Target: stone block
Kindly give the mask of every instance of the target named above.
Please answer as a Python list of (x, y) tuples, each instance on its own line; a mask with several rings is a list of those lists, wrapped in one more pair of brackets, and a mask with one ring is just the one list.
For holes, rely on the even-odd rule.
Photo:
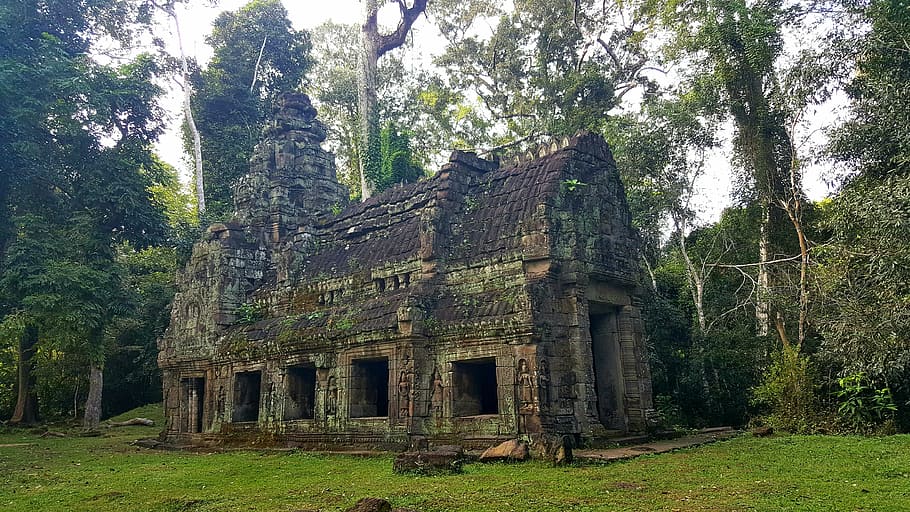
[(547, 460), (557, 465), (563, 465), (573, 462), (573, 447), (574, 443), (571, 437), (541, 433), (531, 435), (529, 449), (532, 457), (538, 459)]
[(523, 461), (529, 459), (529, 449), (528, 445), (525, 441), (517, 439), (512, 439), (491, 447), (484, 451), (481, 455), (479, 460), (483, 462), (508, 461)]
[(391, 512), (391, 506), (389, 502), (383, 499), (367, 497), (361, 499), (352, 507), (347, 509), (346, 512)]
[(463, 455), (455, 451), (424, 451), (420, 452), (405, 452), (398, 455), (393, 464), (393, 472), (400, 474), (409, 473), (427, 475), (459, 473), (462, 469)]

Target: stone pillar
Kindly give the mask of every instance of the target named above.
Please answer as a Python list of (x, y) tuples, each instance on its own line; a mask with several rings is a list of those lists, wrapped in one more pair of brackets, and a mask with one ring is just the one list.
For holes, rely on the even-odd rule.
[(647, 429), (649, 421), (653, 414), (653, 409), (650, 374), (647, 353), (644, 344), (641, 317), (639, 308), (631, 305), (620, 307), (618, 319), (623, 378), (625, 385), (625, 405), (629, 428), (635, 431), (643, 431)]

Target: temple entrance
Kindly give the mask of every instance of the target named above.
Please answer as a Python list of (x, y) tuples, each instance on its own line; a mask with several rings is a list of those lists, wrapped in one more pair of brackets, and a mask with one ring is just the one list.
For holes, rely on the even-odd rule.
[(590, 330), (598, 414), (600, 422), (605, 428), (625, 430), (626, 426), (621, 351), (619, 342), (618, 307), (606, 303), (589, 302), (589, 312)]
[(261, 371), (252, 371), (250, 372), (243, 372), (235, 374), (234, 396), (232, 422), (254, 422), (258, 421), (259, 414), (261, 387)]
[(310, 419), (314, 419), (314, 411), (316, 384), (316, 371), (315, 367), (309, 367), (301, 366), (287, 368), (287, 399), (285, 403), (284, 414), (284, 420)]
[(482, 359), (453, 362), (454, 373), (453, 408), (453, 416), (469, 416), (495, 414), (499, 413), (495, 358)]
[(389, 365), (388, 358), (375, 359), (353, 360), (352, 367), (349, 393), (350, 401), (350, 418), (373, 417), (387, 417), (389, 413)]
[(180, 432), (189, 433), (198, 433), (203, 431), (203, 420), (205, 389), (205, 379), (201, 377), (181, 379), (181, 402), (180, 407), (181, 411)]

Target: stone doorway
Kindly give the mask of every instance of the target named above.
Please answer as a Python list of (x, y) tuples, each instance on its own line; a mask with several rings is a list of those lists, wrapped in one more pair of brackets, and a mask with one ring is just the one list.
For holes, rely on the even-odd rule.
[(377, 359), (364, 359), (352, 361), (351, 376), (349, 392), (350, 418), (376, 417), (387, 417), (389, 413), (389, 362), (387, 357)]
[(285, 420), (314, 419), (315, 392), (316, 388), (316, 367), (299, 366), (288, 368), (286, 377), (287, 389), (287, 399), (285, 403), (284, 416)]
[(180, 431), (187, 433), (197, 433), (202, 432), (203, 428), (204, 398), (205, 399), (205, 377), (195, 377), (181, 379), (181, 420)]
[(258, 422), (260, 404), (261, 386), (261, 371), (251, 371), (249, 372), (242, 372), (235, 374), (234, 396), (232, 422)]
[(454, 416), (494, 415), (499, 413), (498, 400), (498, 388), (496, 374), (496, 363), (494, 358), (488, 358), (464, 361), (458, 361), (453, 363), (454, 388), (453, 393), (453, 410)]
[(618, 318), (619, 307), (613, 305), (591, 301), (589, 305), (590, 334), (592, 342), (592, 351), (598, 414), (601, 424), (608, 429), (626, 430), (626, 425), (622, 363), (622, 354), (619, 341), (620, 337)]

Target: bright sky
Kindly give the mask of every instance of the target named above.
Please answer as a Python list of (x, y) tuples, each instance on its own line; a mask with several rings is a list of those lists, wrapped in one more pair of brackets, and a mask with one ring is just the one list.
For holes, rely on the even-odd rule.
[[(701, 222), (716, 220), (723, 208), (729, 205), (732, 186), (730, 175), (729, 143), (710, 155), (705, 173), (696, 184), (698, 192), (692, 206), (698, 211)], [(349, 24), (359, 24), (362, 17), (362, 3), (357, 0), (282, 0), (295, 29), (311, 29), (327, 21)], [(221, 0), (217, 7), (206, 6), (207, 2), (194, 2), (178, 11), (187, 55), (205, 64), (211, 55), (211, 50), (205, 43), (205, 37), (211, 29), (211, 23), (219, 13), (225, 10), (235, 10), (246, 4), (249, 0)], [(182, 117), (180, 89), (175, 86), (163, 103), (170, 116), (169, 129), (160, 139), (158, 150), (163, 159), (177, 167), (184, 182), (190, 182), (190, 165), (183, 151), (180, 130)], [(415, 24), (413, 29), (417, 43), (410, 58), (417, 62), (428, 62), (431, 55), (441, 52), (445, 42), (423, 15)], [(821, 199), (831, 192), (822, 179), (825, 171), (821, 166), (810, 166), (806, 169), (805, 186), (810, 199)], [(802, 134), (811, 134), (816, 144), (820, 135), (819, 124), (833, 122), (833, 112), (819, 112), (812, 122), (802, 130)], [(384, 20), (392, 29), (397, 21), (397, 7), (389, 3), (380, 13), (380, 25)], [(171, 53), (177, 56), (178, 50), (172, 24), (168, 24), (166, 28), (172, 32), (167, 40)]]

